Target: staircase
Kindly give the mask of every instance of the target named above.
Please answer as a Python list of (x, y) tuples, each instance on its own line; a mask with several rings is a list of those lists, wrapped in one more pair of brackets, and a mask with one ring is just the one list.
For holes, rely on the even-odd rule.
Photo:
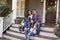
[[(3, 38), (6, 38), (8, 40), (25, 40), (25, 35), (24, 34), (19, 32), (19, 29), (18, 29), (20, 25), (18, 24), (12, 24), (12, 26), (8, 29), (10, 30), (6, 30), (6, 34), (5, 32), (3, 36), (5, 37)], [(57, 40), (57, 38), (55, 34), (54, 33), (54, 28), (46, 27), (41, 27), (41, 29), (40, 34), (35, 36), (31, 36), (31, 40)]]

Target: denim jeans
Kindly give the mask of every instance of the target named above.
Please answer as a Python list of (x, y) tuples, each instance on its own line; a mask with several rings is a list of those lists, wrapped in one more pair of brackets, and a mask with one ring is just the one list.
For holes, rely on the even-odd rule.
[(41, 28), (40, 23), (37, 23), (37, 27), (38, 26), (36, 30), (36, 34), (39, 35), (40, 31), (40, 26)]
[(23, 30), (22, 29), (22, 26), (19, 26), (19, 31)]
[(25, 29), (25, 34), (26, 40), (30, 40), (30, 36), (35, 36), (35, 32), (34, 34), (32, 31), (30, 35), (27, 34), (31, 31), (28, 29), (26, 31)]

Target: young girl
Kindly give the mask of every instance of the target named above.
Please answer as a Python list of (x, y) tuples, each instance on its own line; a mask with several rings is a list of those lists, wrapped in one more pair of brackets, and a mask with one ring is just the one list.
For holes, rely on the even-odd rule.
[(32, 18), (30, 21), (30, 26), (25, 30), (25, 34), (26, 40), (30, 40), (30, 36), (35, 36), (37, 27), (37, 25)]

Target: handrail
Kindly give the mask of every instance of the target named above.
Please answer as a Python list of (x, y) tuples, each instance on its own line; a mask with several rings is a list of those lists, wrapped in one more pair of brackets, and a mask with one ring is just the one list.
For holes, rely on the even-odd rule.
[(12, 13), (10, 13), (10, 14), (5, 17), (4, 16), (3, 23), (3, 33), (12, 23)]

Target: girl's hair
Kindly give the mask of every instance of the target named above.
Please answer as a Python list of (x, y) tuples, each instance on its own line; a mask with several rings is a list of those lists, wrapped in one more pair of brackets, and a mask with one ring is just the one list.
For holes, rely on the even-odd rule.
[(30, 11), (32, 15), (32, 11), (30, 10), (28, 10), (27, 13), (27, 18), (29, 15), (29, 11)]
[(33, 20), (33, 27), (35, 23), (34, 20), (34, 19), (30, 19), (30, 28), (32, 24), (31, 21), (32, 20)]

